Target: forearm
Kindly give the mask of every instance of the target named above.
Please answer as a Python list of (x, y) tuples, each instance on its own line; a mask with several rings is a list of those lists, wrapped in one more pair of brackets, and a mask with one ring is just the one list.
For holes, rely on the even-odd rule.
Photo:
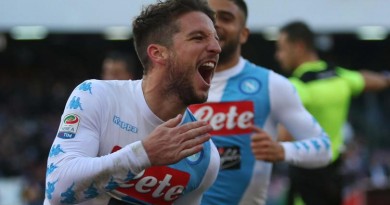
[(48, 158), (48, 167), (46, 185), (46, 197), (50, 200), (52, 204), (71, 203), (78, 203), (98, 196), (106, 192), (114, 189), (130, 180), (137, 174), (150, 165), (146, 153), (143, 153), (142, 142), (135, 142), (114, 153), (100, 157), (95, 157), (81, 156), (76, 153), (69, 153)]
[(379, 73), (367, 70), (362, 70), (361, 73), (363, 76), (365, 83), (365, 91), (379, 91), (385, 89), (390, 88), (390, 76), (389, 72), (387, 72)]
[(272, 90), (274, 94), (272, 99), (273, 105), (273, 110), (277, 120), (280, 124), (279, 129), (279, 137), (294, 141), (288, 142), (280, 142), (284, 150), (284, 160), (291, 164), (303, 167), (320, 167), (325, 165), (331, 161), (331, 150), (329, 138), (322, 128), (312, 115), (304, 108), (302, 103), (299, 98), (295, 89), (290, 83), (285, 83), (284, 86), (280, 85), (279, 89)]
[(309, 139), (291, 142), (281, 142), (282, 147), (283, 146), (285, 154), (285, 161), (290, 164), (306, 168), (316, 168), (321, 167), (327, 165), (330, 161), (332, 153), (330, 148), (331, 144), (328, 137), (325, 134), (321, 137), (311, 138)]

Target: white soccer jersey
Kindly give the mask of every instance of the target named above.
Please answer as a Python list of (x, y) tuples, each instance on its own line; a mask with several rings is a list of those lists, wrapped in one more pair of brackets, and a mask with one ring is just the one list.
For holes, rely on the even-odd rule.
[(263, 129), (276, 140), (278, 123), (283, 124), (296, 139), (301, 141), (293, 142), (287, 142), (282, 144), (285, 150), (285, 157), (287, 162), (301, 167), (318, 167), (329, 162), (331, 155), (329, 139), (318, 124), (302, 105), (292, 84), (284, 77), (271, 71), (255, 65), (241, 58), (238, 65), (231, 69), (216, 73), (213, 79), (207, 103), (189, 107), (197, 118), (209, 121), (214, 128), (212, 140), (216, 145), (221, 157), (221, 168), (216, 181), (203, 197), (202, 205), (240, 204), (253, 205), (265, 204), (266, 196), (272, 168), (272, 163), (256, 160), (251, 150), (250, 143), (251, 130), (247, 128), (253, 123)]
[[(141, 88), (142, 80), (134, 81), (111, 81), (89, 80), (79, 85), (71, 94), (64, 110), (58, 132), (49, 154), (46, 178), (46, 190), (45, 205), (54, 204), (76, 204), (93, 205), (108, 204), (111, 197), (125, 201), (131, 204), (159, 204), (164, 205), (176, 203), (188, 205), (199, 204), (203, 193), (215, 180), (219, 167), (219, 156), (214, 144), (210, 141), (206, 142), (202, 151), (184, 159), (175, 164), (167, 166), (150, 167), (150, 162), (140, 140), (149, 135), (158, 125), (164, 123), (150, 109), (146, 102)], [(184, 115), (181, 124), (194, 121), (194, 116), (187, 110)]]

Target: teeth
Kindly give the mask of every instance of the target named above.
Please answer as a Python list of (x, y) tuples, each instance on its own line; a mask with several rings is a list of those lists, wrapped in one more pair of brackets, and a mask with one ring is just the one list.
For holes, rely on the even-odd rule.
[(214, 68), (215, 67), (215, 63), (211, 62), (207, 62), (207, 63), (202, 64), (202, 66), (207, 67)]

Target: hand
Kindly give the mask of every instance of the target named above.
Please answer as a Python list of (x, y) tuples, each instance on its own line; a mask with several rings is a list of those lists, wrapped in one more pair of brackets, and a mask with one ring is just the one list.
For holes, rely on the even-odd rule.
[(206, 121), (198, 121), (184, 124), (179, 126), (182, 119), (182, 115), (178, 115), (177, 117), (171, 119), (157, 127), (147, 138), (142, 141), (145, 150), (148, 156), (152, 166), (166, 165), (175, 163), (186, 157), (190, 156), (202, 150), (204, 142), (208, 141), (211, 137), (209, 133), (213, 129)]
[(274, 162), (283, 161), (284, 159), (284, 149), (282, 145), (281, 145), (277, 142), (272, 140), (272, 138), (265, 131), (258, 127), (252, 125), (251, 129), (252, 129), (253, 133), (251, 136), (251, 145), (252, 151), (254, 155), (257, 160), (261, 160), (269, 162)]

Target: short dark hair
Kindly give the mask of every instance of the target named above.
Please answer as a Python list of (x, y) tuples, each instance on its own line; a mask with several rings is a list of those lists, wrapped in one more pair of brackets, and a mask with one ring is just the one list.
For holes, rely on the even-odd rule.
[(244, 18), (245, 23), (246, 23), (248, 16), (248, 10), (246, 2), (243, 0), (229, 0), (231, 1), (239, 7), (240, 9), (244, 14), (245, 20)]
[(203, 0), (169, 0), (163, 1), (159, 0), (157, 3), (144, 7), (140, 15), (134, 19), (132, 26), (133, 26), (133, 34), (135, 50), (144, 68), (144, 74), (146, 74), (150, 62), (147, 55), (147, 48), (149, 44), (154, 43), (160, 44), (166, 46), (172, 45), (172, 38), (174, 34), (180, 31), (180, 29), (176, 23), (176, 19), (177, 19), (184, 14), (194, 11), (199, 11), (205, 13), (215, 24), (215, 13), (208, 5), (207, 1)]
[(287, 34), (287, 40), (293, 42), (295, 42), (300, 41), (304, 43), (308, 49), (313, 50), (315, 49), (315, 45), (314, 41), (315, 39), (315, 35), (312, 31), (307, 24), (301, 21), (294, 21), (287, 24), (280, 29), (280, 32), (283, 33)]

